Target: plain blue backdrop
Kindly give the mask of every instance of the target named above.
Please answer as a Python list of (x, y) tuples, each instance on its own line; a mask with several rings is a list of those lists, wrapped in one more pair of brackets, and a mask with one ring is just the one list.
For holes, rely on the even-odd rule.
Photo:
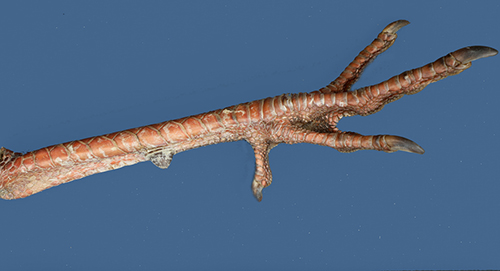
[[(371, 116), (344, 118), (338, 126), (343, 130), (369, 134), (394, 134), (412, 139), (427, 151), (424, 155), (367, 151), (343, 154), (329, 148), (304, 144), (278, 146), (269, 154), (274, 180), (260, 204), (253, 198), (250, 188), (254, 167), (253, 151), (246, 142), (225, 143), (176, 154), (169, 169), (162, 171), (149, 162), (97, 175), (53, 188), (24, 199), (0, 202), (0, 260), (2, 270), (296, 270), (466, 269), (500, 269), (500, 159), (499, 90), (497, 85), (500, 56), (475, 61), (470, 70), (431, 85), (415, 96), (407, 96)], [(403, 18), (412, 23), (400, 30), (395, 45), (373, 62), (355, 88), (377, 83), (403, 71), (423, 65), (464, 46), (485, 45), (500, 49), (500, 3), (496, 1), (436, 1), (430, 2), (404, 1), (270, 1), (84, 1), (15, 1), (0, 5), (0, 56), (1, 122), (0, 145), (12, 150), (24, 152), (59, 143), (187, 116), (257, 99), (288, 93), (314, 91), (329, 83), (388, 23)]]

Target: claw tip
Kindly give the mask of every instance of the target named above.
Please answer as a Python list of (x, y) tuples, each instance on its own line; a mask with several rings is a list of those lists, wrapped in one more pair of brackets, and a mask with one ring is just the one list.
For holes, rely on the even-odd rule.
[(408, 139), (402, 137), (396, 136), (386, 136), (385, 139), (386, 142), (392, 151), (403, 151), (413, 153), (422, 154), (426, 151), (423, 148), (416, 143)]
[(261, 201), (263, 197), (262, 193), (263, 187), (263, 186), (258, 183), (260, 182), (254, 181), (252, 184), (252, 189), (254, 197), (256, 198), (258, 202), (262, 202)]
[(384, 28), (383, 32), (396, 33), (398, 30), (407, 25), (411, 23), (410, 22), (406, 20), (398, 20), (391, 23), (387, 26)]
[(488, 57), (497, 55), (498, 51), (495, 49), (490, 47), (484, 46), (468, 46), (451, 53), (457, 60), (463, 63), (471, 62), (475, 60)]

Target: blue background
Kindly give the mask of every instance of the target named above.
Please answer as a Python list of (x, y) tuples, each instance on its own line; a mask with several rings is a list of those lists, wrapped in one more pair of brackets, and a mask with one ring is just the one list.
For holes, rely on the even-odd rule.
[[(417, 95), (404, 97), (373, 116), (342, 119), (339, 128), (366, 134), (394, 134), (412, 139), (426, 149), (425, 155), (368, 151), (344, 154), (329, 148), (305, 144), (279, 146), (269, 154), (275, 182), (265, 190), (263, 202), (256, 202), (250, 190), (254, 167), (253, 151), (246, 142), (218, 144), (175, 155), (170, 168), (161, 171), (150, 162), (96, 175), (45, 191), (24, 199), (0, 202), (0, 260), (2, 270), (64, 269), (85, 270), (211, 270), (271, 270), (482, 269), (500, 268), (500, 181), (500, 143), (498, 71), (500, 56), (474, 61), (472, 69), (429, 86)], [(272, 2), (198, 1), (99, 1), (80, 3), (69, 1), (15, 1), (0, 5), (0, 31), (1, 145), (15, 151), (30, 151), (49, 145), (173, 119), (279, 94), (314, 91), (329, 83), (390, 22), (403, 18), (412, 23), (400, 30), (395, 45), (371, 64), (355, 88), (377, 83), (403, 71), (423, 65), (467, 45), (486, 45), (500, 49), (500, 3), (496, 1), (373, 2), (293, 1)]]

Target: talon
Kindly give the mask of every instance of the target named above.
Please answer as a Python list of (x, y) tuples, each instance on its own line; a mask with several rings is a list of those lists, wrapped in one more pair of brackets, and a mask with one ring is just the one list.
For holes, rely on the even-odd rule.
[(492, 56), (499, 54), (497, 50), (489, 47), (483, 46), (468, 46), (470, 47), (465, 47), (451, 53), (450, 54), (458, 60), (458, 61), (462, 63), (466, 63), (471, 62), (475, 60)]
[(391, 151), (403, 151), (413, 153), (422, 154), (425, 152), (424, 149), (414, 142), (408, 139), (402, 137), (396, 136), (386, 135), (384, 138), (385, 141), (390, 148)]
[(394, 22), (393, 22), (387, 26), (386, 26), (382, 32), (385, 32), (393, 34), (397, 32), (398, 30), (407, 25), (411, 23), (410, 22), (406, 20), (399, 20)]
[(255, 182), (252, 182), (252, 190), (255, 197), (260, 203), (263, 197), (262, 192), (264, 186), (257, 181), (253, 181)]

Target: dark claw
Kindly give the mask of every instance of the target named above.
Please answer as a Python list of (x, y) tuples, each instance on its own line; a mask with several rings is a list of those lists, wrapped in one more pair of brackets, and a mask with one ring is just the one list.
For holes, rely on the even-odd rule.
[(483, 46), (470, 46), (458, 50), (451, 53), (452, 56), (462, 63), (465, 63), (473, 61), (478, 59), (492, 56), (497, 55), (498, 51), (495, 49), (489, 47)]
[(403, 151), (413, 153), (422, 154), (425, 152), (424, 149), (414, 142), (408, 139), (402, 137), (396, 136), (386, 135), (385, 137), (385, 141), (388, 145), (390, 147), (391, 151)]
[(392, 23), (385, 27), (383, 31), (381, 32), (385, 32), (393, 34), (397, 32), (400, 29), (405, 26), (409, 24), (411, 22), (404, 20), (399, 20)]

